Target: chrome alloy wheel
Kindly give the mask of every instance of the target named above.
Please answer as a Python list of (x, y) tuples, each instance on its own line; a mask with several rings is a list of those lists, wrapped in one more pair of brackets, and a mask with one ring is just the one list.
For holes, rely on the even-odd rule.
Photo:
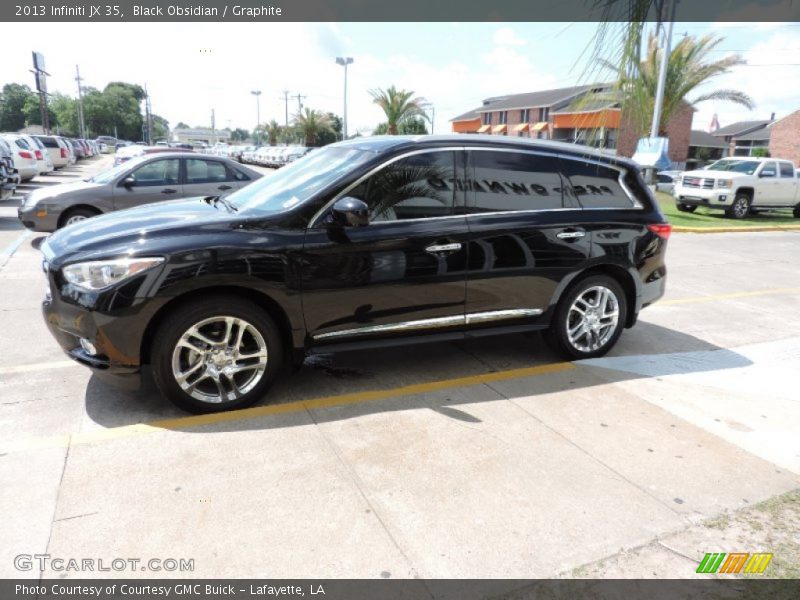
[(179, 339), (172, 353), (172, 375), (183, 391), (199, 401), (217, 404), (238, 399), (256, 386), (264, 375), (268, 359), (267, 345), (261, 333), (244, 319), (228, 316), (216, 316), (201, 321), (191, 326)]
[(70, 217), (65, 221), (65, 225), (69, 225), (80, 222), (87, 219), (87, 217), (81, 214), (77, 214), (79, 215), (74, 215)]
[(732, 208), (734, 215), (738, 218), (743, 218), (747, 215), (749, 206), (748, 205), (748, 200), (744, 197), (741, 196), (736, 198), (733, 204)]
[(573, 302), (568, 313), (566, 326), (568, 340), (573, 347), (582, 352), (593, 352), (605, 346), (613, 336), (616, 330), (619, 319), (619, 300), (613, 291), (604, 286), (598, 285), (584, 290)]

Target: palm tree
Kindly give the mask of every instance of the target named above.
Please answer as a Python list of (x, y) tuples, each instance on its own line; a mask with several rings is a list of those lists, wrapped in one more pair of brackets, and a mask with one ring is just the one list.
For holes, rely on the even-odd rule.
[(282, 129), (282, 128), (274, 118), (269, 123), (265, 128), (265, 133), (267, 134), (270, 146), (275, 146)]
[(374, 103), (381, 107), (387, 118), (387, 134), (397, 136), (400, 123), (416, 117), (428, 118), (425, 112), (427, 101), (421, 97), (413, 97), (415, 91), (397, 90), (394, 85), (384, 90), (380, 89), (369, 91)]
[[(690, 95), (697, 88), (718, 76), (726, 73), (733, 67), (745, 63), (739, 55), (733, 55), (714, 61), (708, 60), (708, 56), (723, 39), (710, 34), (698, 39), (692, 36), (684, 37), (672, 50), (668, 58), (659, 135), (664, 135), (664, 129), (684, 101), (693, 104), (711, 100), (718, 100), (736, 103), (751, 109), (755, 103), (746, 93), (732, 89), (721, 89), (699, 95), (689, 100)], [(646, 54), (635, 70), (627, 66), (625, 71), (608, 60), (600, 59), (601, 65), (616, 71), (617, 81), (614, 89), (610, 94), (620, 101), (623, 110), (640, 136), (648, 134), (652, 121), (662, 52), (657, 37), (652, 33), (648, 41)]]
[(323, 132), (333, 132), (333, 125), (331, 119), (324, 113), (313, 109), (305, 108), (304, 111), (299, 113), (294, 116), (294, 126), (296, 130), (305, 140), (305, 146), (315, 146), (318, 135)]

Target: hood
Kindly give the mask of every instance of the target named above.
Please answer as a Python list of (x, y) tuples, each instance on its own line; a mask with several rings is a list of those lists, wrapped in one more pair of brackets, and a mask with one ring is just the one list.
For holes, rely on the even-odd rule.
[(122, 254), (138, 255), (138, 248), (147, 249), (140, 254), (158, 254), (161, 248), (159, 240), (167, 242), (174, 241), (176, 237), (186, 235), (206, 236), (213, 238), (215, 233), (237, 227), (243, 219), (224, 204), (212, 198), (198, 197), (151, 204), (98, 216), (63, 228), (48, 237), (42, 248), (49, 261), (55, 266), (79, 256), (82, 261)]
[(682, 172), (681, 177), (694, 177), (703, 178), (726, 179), (733, 179), (743, 177), (747, 177), (748, 175), (744, 173), (731, 171), (711, 170), (696, 170), (692, 171)]
[(32, 204), (44, 200), (58, 200), (59, 198), (69, 194), (80, 193), (97, 189), (105, 185), (86, 181), (78, 181), (76, 182), (64, 183), (49, 187), (44, 187), (33, 190), (27, 197), (26, 204)]

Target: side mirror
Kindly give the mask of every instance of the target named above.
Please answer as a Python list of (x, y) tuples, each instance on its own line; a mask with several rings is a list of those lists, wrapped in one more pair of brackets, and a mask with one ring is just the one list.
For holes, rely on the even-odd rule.
[(124, 187), (129, 188), (135, 186), (136, 182), (135, 178), (132, 176), (128, 176), (124, 179), (123, 179), (122, 183)]
[(369, 209), (366, 203), (359, 199), (345, 196), (336, 201), (332, 208), (333, 223), (340, 226), (361, 227), (365, 226), (369, 224)]

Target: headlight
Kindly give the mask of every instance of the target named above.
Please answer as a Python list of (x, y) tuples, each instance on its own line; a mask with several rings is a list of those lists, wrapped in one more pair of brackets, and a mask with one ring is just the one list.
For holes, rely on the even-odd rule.
[(62, 271), (66, 280), (72, 284), (91, 291), (102, 290), (162, 263), (165, 258), (157, 257), (151, 258), (132, 258), (78, 263), (66, 266)]
[(716, 182), (716, 187), (719, 188), (730, 188), (732, 185), (732, 180), (730, 179), (718, 179)]

